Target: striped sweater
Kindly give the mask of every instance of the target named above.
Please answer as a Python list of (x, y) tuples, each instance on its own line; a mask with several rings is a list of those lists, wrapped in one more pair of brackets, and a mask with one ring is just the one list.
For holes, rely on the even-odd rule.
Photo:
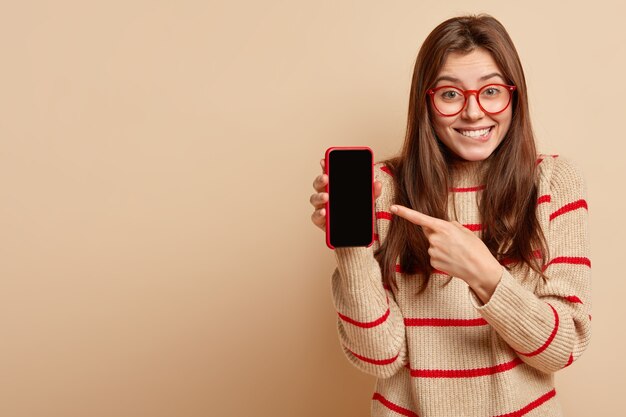
[[(382, 163), (374, 164), (375, 179), (383, 183), (383, 192), (376, 202), (376, 241), (371, 247), (335, 248), (337, 267), (332, 276), (332, 297), (338, 316), (337, 325), (341, 346), (349, 361), (362, 371), (377, 377), (371, 404), (371, 416), (469, 417), (516, 416), (563, 416), (554, 385), (554, 373), (577, 360), (589, 344), (591, 333), (591, 291), (586, 184), (579, 168), (564, 157), (540, 155), (538, 159), (537, 181), (538, 187), (537, 216), (548, 243), (550, 258), (543, 268), (550, 280), (544, 280), (536, 272), (504, 259), (502, 277), (488, 303), (484, 304), (463, 280), (440, 273), (433, 274), (425, 291), (416, 296), (422, 278), (396, 269), (397, 292), (383, 286), (380, 266), (372, 254), (386, 238), (392, 216), (388, 208), (394, 203), (392, 176)], [(476, 198), (488, 192), (480, 182), (485, 164), (472, 162), (462, 174), (453, 175), (450, 197), (454, 194), (457, 218), (449, 201), (449, 216), (482, 236)]]

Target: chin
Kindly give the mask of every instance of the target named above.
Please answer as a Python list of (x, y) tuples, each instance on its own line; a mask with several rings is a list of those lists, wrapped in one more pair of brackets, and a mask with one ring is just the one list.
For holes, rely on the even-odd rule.
[(485, 151), (487, 150), (477, 150), (475, 151), (467, 151), (455, 152), (458, 157), (466, 161), (470, 162), (474, 162), (483, 161), (489, 158), (493, 152), (493, 150)]

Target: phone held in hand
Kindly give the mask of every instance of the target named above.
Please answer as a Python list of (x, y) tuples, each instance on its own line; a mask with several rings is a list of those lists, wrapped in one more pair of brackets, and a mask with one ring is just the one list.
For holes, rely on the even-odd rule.
[(326, 243), (329, 248), (346, 247), (371, 246), (373, 242), (374, 229), (373, 152), (369, 147), (332, 147), (327, 149), (325, 156), (325, 172), (328, 176), (326, 191), (329, 195), (329, 200), (326, 204)]

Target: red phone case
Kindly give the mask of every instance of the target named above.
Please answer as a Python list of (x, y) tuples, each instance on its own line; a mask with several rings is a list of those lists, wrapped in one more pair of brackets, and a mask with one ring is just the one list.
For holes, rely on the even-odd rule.
[[(329, 168), (330, 153), (334, 150), (368, 150), (372, 155), (372, 185), (371, 189), (372, 195), (372, 213), (374, 213), (375, 205), (375, 199), (373, 187), (374, 175), (373, 166), (374, 168), (374, 156), (371, 148), (364, 146), (358, 147), (331, 147), (326, 150), (325, 155), (325, 172), (329, 179), (325, 191), (329, 194), (330, 183)], [(325, 202), (326, 218), (326, 243), (329, 248), (334, 250), (335, 248), (330, 241), (330, 208), (329, 201)], [(374, 216), (372, 216), (372, 240), (366, 247), (372, 246), (374, 239)]]

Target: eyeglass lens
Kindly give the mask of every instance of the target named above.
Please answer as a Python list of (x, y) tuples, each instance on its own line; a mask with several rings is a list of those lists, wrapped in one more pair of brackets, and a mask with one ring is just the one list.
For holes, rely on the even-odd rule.
[[(497, 85), (486, 85), (480, 90), (476, 96), (481, 107), (488, 113), (497, 113), (505, 109), (511, 98), (511, 93), (509, 89), (503, 86)], [(454, 114), (460, 112), (464, 106), (465, 102), (463, 91), (454, 87), (445, 87), (436, 91), (433, 97), (434, 104), (439, 112), (446, 114)]]

